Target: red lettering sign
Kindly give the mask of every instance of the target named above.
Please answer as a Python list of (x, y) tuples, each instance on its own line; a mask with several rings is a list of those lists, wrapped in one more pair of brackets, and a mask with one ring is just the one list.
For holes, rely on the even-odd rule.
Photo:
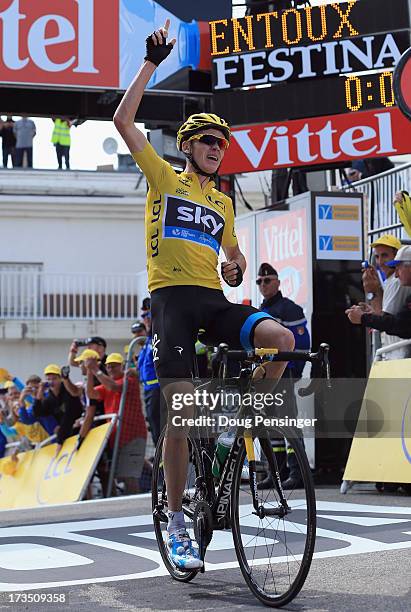
[(0, 81), (11, 83), (77, 85), (117, 87), (119, 79), (119, 0), (104, 0), (104, 3), (93, 0), (66, 0), (58, 2), (54, 0), (0, 0)]
[(233, 128), (230, 146), (226, 153), (220, 170), (222, 174), (227, 174), (265, 170), (282, 167), (294, 167), (332, 163), (357, 159), (405, 154), (411, 152), (411, 123), (401, 113), (397, 107), (369, 111), (319, 117), (294, 121), (244, 126)]

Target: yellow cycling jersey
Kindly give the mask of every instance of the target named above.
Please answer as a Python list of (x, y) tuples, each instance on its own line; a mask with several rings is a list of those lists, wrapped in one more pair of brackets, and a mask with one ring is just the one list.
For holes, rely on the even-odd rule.
[(148, 285), (150, 292), (162, 287), (177, 285), (196, 285), (216, 289), (221, 289), (217, 268), (218, 255), (220, 247), (233, 247), (238, 245), (234, 227), (234, 213), (231, 199), (214, 188), (215, 183), (209, 180), (202, 191), (197, 173), (176, 173), (169, 163), (159, 157), (149, 142), (142, 152), (133, 153), (133, 158), (146, 176), (149, 186), (146, 205), (145, 224), (148, 278)]

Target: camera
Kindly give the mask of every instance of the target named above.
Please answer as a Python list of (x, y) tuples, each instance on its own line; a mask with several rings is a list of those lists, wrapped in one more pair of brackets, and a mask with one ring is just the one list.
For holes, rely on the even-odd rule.
[(70, 371), (70, 367), (66, 365), (61, 368), (61, 375), (63, 379), (68, 379), (69, 377)]
[(84, 339), (74, 339), (73, 341), (76, 345), (78, 347), (83, 347), (88, 345), (89, 344), (89, 340), (88, 338), (86, 339), (82, 338)]
[(365, 260), (366, 261), (362, 261), (361, 266), (361, 268), (363, 271), (367, 269), (368, 267), (369, 269), (369, 262)]

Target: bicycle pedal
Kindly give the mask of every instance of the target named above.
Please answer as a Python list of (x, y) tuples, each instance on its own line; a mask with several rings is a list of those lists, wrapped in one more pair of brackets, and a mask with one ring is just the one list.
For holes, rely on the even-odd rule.
[(168, 523), (168, 517), (164, 512), (162, 508), (158, 508), (158, 507), (153, 510), (153, 516), (162, 522)]

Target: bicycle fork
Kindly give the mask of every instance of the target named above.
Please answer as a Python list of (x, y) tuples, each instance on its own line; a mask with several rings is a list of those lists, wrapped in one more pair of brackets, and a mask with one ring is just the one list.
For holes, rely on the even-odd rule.
[(277, 460), (271, 448), (271, 442), (268, 437), (259, 438), (260, 444), (268, 461), (269, 473), (271, 473), (273, 481), (279, 497), (279, 503), (277, 507), (267, 506), (262, 503), (258, 496), (256, 470), (256, 464), (253, 439), (251, 432), (246, 432), (244, 436), (247, 457), (249, 466), (249, 477), (250, 487), (254, 510), (253, 514), (257, 515), (261, 519), (267, 516), (277, 516), (281, 519), (292, 510), (288, 505), (284, 495)]

